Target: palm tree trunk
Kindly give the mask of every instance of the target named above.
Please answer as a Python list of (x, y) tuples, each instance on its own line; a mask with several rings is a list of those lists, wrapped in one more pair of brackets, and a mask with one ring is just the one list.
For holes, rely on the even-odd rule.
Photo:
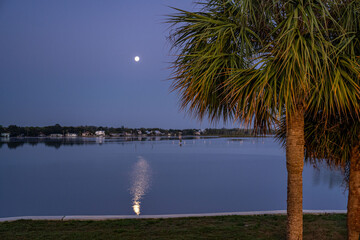
[(356, 145), (352, 150), (350, 158), (350, 165), (349, 188), (348, 203), (347, 210), (348, 208), (347, 216), (348, 240), (359, 240), (360, 230), (360, 145)]
[(287, 118), (287, 129), (286, 162), (288, 177), (287, 188), (287, 240), (298, 240), (302, 239), (303, 233), (303, 209), (302, 205), (303, 197), (302, 187), (303, 189), (302, 175), (304, 163), (304, 115), (303, 110), (301, 108), (297, 110)]

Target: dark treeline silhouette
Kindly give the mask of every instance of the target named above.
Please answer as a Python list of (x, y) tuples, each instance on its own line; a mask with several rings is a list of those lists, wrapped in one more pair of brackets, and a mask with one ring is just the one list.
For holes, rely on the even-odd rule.
[[(217, 136), (255, 136), (260, 135), (260, 132), (255, 132), (255, 130), (253, 129), (247, 129), (235, 128), (229, 129), (223, 128), (219, 129), (207, 128), (202, 134), (202, 135)], [(275, 133), (274, 130), (270, 130), (269, 135), (273, 135)]]
[(8, 127), (4, 127), (0, 125), (0, 133), (9, 133), (13, 137), (20, 136), (37, 137), (41, 135), (59, 134), (74, 133), (80, 135), (87, 132), (93, 134), (97, 131), (105, 131), (106, 134), (116, 134), (127, 133), (135, 135), (139, 135), (138, 131), (141, 131), (141, 134), (145, 134), (150, 132), (153, 133), (157, 131), (164, 134), (168, 134), (169, 133), (173, 135), (177, 134), (181, 131), (183, 135), (194, 135), (196, 131), (200, 131), (197, 129), (186, 129), (182, 130), (178, 129), (166, 129), (168, 130), (157, 128), (127, 128), (123, 126), (118, 128), (113, 127), (95, 126), (62, 126), (57, 124), (52, 126), (36, 127), (28, 126), (24, 127), (13, 125), (9, 125)]
[(254, 136), (256, 135), (253, 129), (242, 129), (238, 128), (228, 129), (224, 128), (218, 129), (208, 128), (202, 131), (198, 129), (172, 129), (150, 128), (127, 128), (123, 126), (118, 128), (113, 127), (93, 126), (62, 126), (58, 124), (52, 126), (36, 127), (28, 126), (24, 127), (13, 125), (9, 125), (8, 127), (4, 127), (0, 125), (0, 133), (10, 133), (10, 137), (31, 137), (48, 136), (52, 134), (60, 134), (64, 135), (68, 133), (72, 133), (76, 134), (80, 136), (84, 133), (89, 133), (90, 135), (94, 135), (96, 131), (105, 131), (106, 135), (116, 134), (120, 134), (143, 135), (145, 134), (150, 135), (169, 135), (176, 136), (180, 135), (187, 136), (199, 135), (216, 136)]

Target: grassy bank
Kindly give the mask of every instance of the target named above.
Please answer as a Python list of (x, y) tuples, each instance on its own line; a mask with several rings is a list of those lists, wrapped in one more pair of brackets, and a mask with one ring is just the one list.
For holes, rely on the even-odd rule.
[[(12, 222), (6, 222), (0, 223), (0, 239), (99, 239), (245, 239), (253, 240), (256, 239), (285, 239), (286, 227), (286, 216), (280, 215), (263, 215), (261, 216), (230, 216), (208, 217), (184, 218), (162, 219), (132, 219), (101, 221), (39, 221), (23, 220)], [(346, 239), (346, 214), (330, 214), (328, 215), (304, 215), (304, 239)]]

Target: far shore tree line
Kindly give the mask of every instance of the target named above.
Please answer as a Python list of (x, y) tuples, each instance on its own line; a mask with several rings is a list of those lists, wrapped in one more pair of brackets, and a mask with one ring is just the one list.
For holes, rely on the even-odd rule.
[(249, 129), (233, 128), (229, 129), (225, 128), (218, 129), (214, 128), (208, 128), (203, 130), (197, 129), (172, 129), (150, 128), (128, 128), (123, 126), (118, 128), (114, 127), (92, 126), (62, 126), (58, 124), (50, 126), (39, 127), (10, 125), (6, 127), (0, 125), (0, 134), (9, 133), (11, 137), (45, 137), (54, 134), (58, 134), (64, 136), (68, 134), (75, 134), (78, 136), (84, 136), (84, 134), (89, 137), (94, 136), (97, 131), (104, 131), (106, 136), (139, 136), (146, 135), (151, 136), (155, 135), (176, 136), (182, 135), (183, 136), (194, 136), (198, 135), (207, 136), (257, 136), (253, 129)]

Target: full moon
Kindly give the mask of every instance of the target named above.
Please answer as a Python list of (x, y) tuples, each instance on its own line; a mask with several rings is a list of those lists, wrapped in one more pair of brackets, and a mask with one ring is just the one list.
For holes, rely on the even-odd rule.
[(134, 60), (137, 62), (141, 61), (140, 60), (140, 57), (139, 56), (135, 56)]

